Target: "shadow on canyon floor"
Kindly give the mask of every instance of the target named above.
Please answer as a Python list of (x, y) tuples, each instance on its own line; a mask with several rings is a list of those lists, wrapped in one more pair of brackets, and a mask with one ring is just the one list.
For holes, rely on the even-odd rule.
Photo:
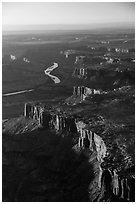
[(94, 178), (93, 166), (88, 162), (88, 157), (81, 153), (77, 153), (71, 148), (74, 144), (73, 140), (71, 135), (67, 136), (63, 138), (56, 134), (46, 130), (38, 129), (32, 132), (24, 134), (14, 135), (3, 134), (3, 201), (8, 202), (42, 202), (71, 201), (77, 202), (81, 201), (89, 201), (89, 196), (88, 189), (89, 185)]

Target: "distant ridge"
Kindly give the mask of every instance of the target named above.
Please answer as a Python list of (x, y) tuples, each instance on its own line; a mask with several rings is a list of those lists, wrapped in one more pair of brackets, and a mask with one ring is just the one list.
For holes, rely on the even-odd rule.
[(9, 31), (50, 31), (63, 30), (61, 31), (70, 30), (88, 30), (105, 29), (135, 29), (135, 24), (132, 22), (119, 22), (112, 22), (114, 23), (109, 24), (111, 23), (100, 24), (102, 23), (90, 24), (60, 24), (42, 25), (3, 25), (2, 30), (4, 31), (2, 32)]

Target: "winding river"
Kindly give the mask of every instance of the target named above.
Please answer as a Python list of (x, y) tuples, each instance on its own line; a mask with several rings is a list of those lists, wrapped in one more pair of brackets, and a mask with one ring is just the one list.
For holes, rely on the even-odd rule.
[(58, 63), (54, 62), (53, 65), (45, 70), (44, 71), (45, 74), (51, 78), (54, 82), (55, 83), (60, 83), (60, 79), (59, 78), (55, 76), (50, 74), (51, 72), (52, 71), (58, 67)]
[[(52, 66), (47, 68), (47, 69), (44, 70), (44, 73), (48, 76), (53, 80), (55, 84), (60, 83), (60, 79), (59, 78), (55, 76), (50, 74), (54, 69), (58, 67), (58, 63), (54, 62)], [(29, 89), (31, 90), (16, 91), (18, 92), (7, 93), (2, 95), (3, 97), (8, 96), (17, 95), (18, 94), (22, 94), (27, 92), (31, 92), (35, 90), (33, 89)]]

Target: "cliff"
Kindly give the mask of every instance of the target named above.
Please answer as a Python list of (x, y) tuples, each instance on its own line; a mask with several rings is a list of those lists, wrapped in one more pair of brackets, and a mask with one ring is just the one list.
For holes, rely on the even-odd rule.
[[(118, 87), (122, 83), (133, 82), (132, 72), (115, 70), (111, 71), (88, 68), (83, 65), (84, 56), (80, 56), (76, 58), (76, 67), (74, 71), (73, 76), (81, 80), (81, 84), (73, 86), (72, 96), (67, 99), (55, 107), (48, 108), (43, 104), (25, 103), (24, 112), (24, 116), (5, 121), (3, 121), (4, 148), (3, 149), (4, 155), (3, 164), (5, 176), (4, 179), (4, 201), (29, 201), (33, 202), (40, 201), (46, 202), (51, 201), (105, 201), (134, 201), (135, 187), (135, 179), (133, 151), (131, 151), (134, 142), (132, 128), (129, 127), (128, 119), (123, 125), (124, 110), (129, 111), (134, 99), (131, 100), (131, 86)], [(108, 88), (110, 80), (112, 86), (106, 92), (97, 88), (95, 90), (96, 85), (91, 88), (93, 81), (99, 83), (99, 88), (101, 83), (106, 83)], [(126, 117), (130, 116), (129, 112), (126, 112)], [(71, 53), (65, 53), (67, 58)], [(114, 120), (114, 118), (120, 118), (120, 120)], [(132, 137), (126, 137), (127, 133)], [(83, 82), (87, 80), (87, 85)], [(12, 185), (14, 186), (11, 194)], [(6, 172), (8, 176), (6, 181)], [(126, 105), (123, 109), (123, 104)]]
[[(73, 138), (74, 143), (72, 148), (77, 152), (83, 152), (87, 155), (88, 153), (89, 163), (93, 166), (94, 178), (94, 185), (93, 183), (89, 185), (89, 193), (91, 201), (101, 201), (101, 199), (107, 200), (123, 200), (130, 201), (133, 199), (131, 195), (133, 195), (134, 189), (133, 185), (134, 181), (134, 174), (129, 170), (126, 176), (122, 174), (124, 173), (119, 172), (114, 168), (108, 167), (107, 163), (106, 163), (109, 152), (107, 154), (107, 148), (101, 136), (92, 131), (91, 125), (81, 120), (83, 119), (69, 114), (65, 112), (52, 110), (45, 110), (45, 107), (40, 104), (25, 104), (24, 114), (26, 118), (22, 117), (17, 119), (5, 121), (3, 124), (3, 133), (8, 134), (16, 134), (16, 135), (34, 131), (37, 129), (40, 129), (46, 131), (51, 131), (55, 132), (62, 137), (65, 137), (69, 135)], [(11, 127), (15, 127), (11, 130)], [(95, 192), (95, 196), (92, 196)], [(20, 127), (23, 123), (22, 128)], [(6, 128), (9, 127), (9, 129)]]
[(93, 89), (83, 86), (73, 86), (73, 95), (65, 100), (65, 103), (68, 105), (75, 105), (79, 103), (81, 103), (86, 100), (87, 96), (88, 97), (92, 98), (92, 96), (97, 94), (101, 94), (105, 93), (105, 92), (101, 90)]
[[(68, 136), (73, 139), (73, 143), (72, 148), (76, 153), (81, 154), (82, 152), (87, 155), (89, 164), (93, 167), (92, 172), (93, 170), (94, 180), (92, 176), (88, 187), (89, 197), (90, 201), (109, 201), (107, 200), (114, 201), (118, 200), (121, 201), (131, 201), (133, 198), (133, 191), (134, 175), (130, 170), (126, 175), (118, 174), (117, 170), (113, 169), (109, 169), (103, 165), (105, 160), (104, 160), (107, 155), (107, 148), (102, 138), (91, 129), (90, 125), (84, 122), (80, 118), (76, 118), (72, 115), (58, 111), (54, 112), (53, 110), (46, 110), (46, 115), (40, 115), (41, 119), (36, 117), (36, 111), (31, 115), (10, 120), (4, 121), (3, 124), (3, 133), (7, 135), (8, 134), (13, 135), (26, 134), (30, 132), (31, 135), (36, 131), (50, 131), (53, 135), (52, 131), (62, 138)], [(41, 134), (40, 132), (38, 133), (36, 134)], [(36, 108), (32, 108), (33, 110)]]
[(133, 85), (135, 80), (134, 71), (132, 68), (122, 67), (122, 65), (119, 65), (119, 69), (117, 63), (103, 63), (94, 65), (94, 63), (90, 63), (88, 66), (84, 60), (87, 58), (84, 56), (77, 56), (76, 59), (75, 63), (76, 65), (72, 74), (72, 77), (76, 78), (80, 80), (83, 80), (83, 83), (90, 87), (101, 87), (104, 89), (110, 89), (121, 86), (129, 85)]

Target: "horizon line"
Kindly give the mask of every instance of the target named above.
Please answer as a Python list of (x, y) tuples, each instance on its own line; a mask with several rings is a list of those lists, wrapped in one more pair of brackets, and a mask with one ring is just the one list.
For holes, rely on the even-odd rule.
[(51, 30), (55, 31), (56, 30), (88, 30), (105, 29), (135, 29), (135, 22), (115, 22), (111, 23), (96, 23), (78, 24), (26, 24), (18, 25), (20, 24), (12, 25), (2, 25), (2, 32), (15, 31), (30, 31), (39, 30), (37, 31)]

